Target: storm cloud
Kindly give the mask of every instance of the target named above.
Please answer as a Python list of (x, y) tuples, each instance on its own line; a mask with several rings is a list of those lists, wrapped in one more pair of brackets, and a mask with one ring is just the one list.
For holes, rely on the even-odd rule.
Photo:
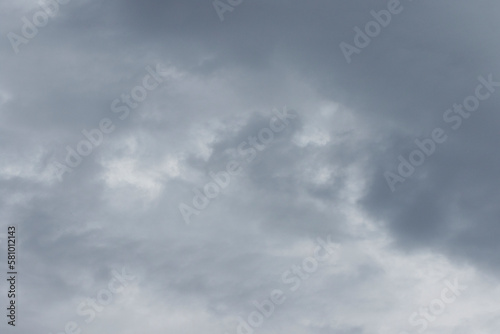
[[(199, 332), (236, 334), (269, 333), (494, 333), (500, 324), (498, 314), (500, 260), (499, 157), (500, 87), (498, 2), (490, 0), (288, 1), (279, 0), (163, 1), (26, 0), (1, 4), (0, 149), (0, 242), (3, 273), (7, 275), (7, 226), (16, 226), (18, 243), (17, 329), (10, 326), (3, 314), (2, 331), (49, 333), (188, 333)], [(428, 142), (437, 128), (447, 137), (428, 152), (417, 143)], [(8, 282), (2, 278), (2, 306), (8, 307)], [(402, 178), (401, 157), (415, 169)], [(196, 211), (186, 225), (182, 203)], [(386, 172), (403, 179), (392, 188)], [(287, 109), (294, 117), (282, 117)], [(414, 164), (417, 155), (426, 160)]]

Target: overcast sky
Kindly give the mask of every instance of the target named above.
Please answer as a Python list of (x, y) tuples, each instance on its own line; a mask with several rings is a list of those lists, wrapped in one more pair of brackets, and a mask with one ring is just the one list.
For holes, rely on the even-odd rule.
[[(75, 0), (45, 1), (0, 1), (0, 164), (1, 330), (14, 333), (207, 334), (399, 334), (404, 333), (495, 334), (500, 327), (500, 245), (499, 166), (500, 78), (499, 1), (490, 0), (373, 0), (287, 0), (163, 0)], [(17, 225), (17, 315), (15, 328), (7, 324), (7, 226)]]

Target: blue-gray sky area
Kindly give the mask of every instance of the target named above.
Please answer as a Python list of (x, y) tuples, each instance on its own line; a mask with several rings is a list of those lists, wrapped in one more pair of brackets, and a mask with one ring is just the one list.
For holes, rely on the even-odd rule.
[[(500, 2), (491, 0), (377, 0), (373, 1), (223, 0), (158, 1), (107, 0), (0, 1), (0, 274), (1, 333), (5, 333), (212, 334), (379, 334), (490, 334), (500, 329), (500, 242), (500, 157), (498, 148), (500, 113)], [(8, 322), (8, 226), (16, 226), (16, 327)]]

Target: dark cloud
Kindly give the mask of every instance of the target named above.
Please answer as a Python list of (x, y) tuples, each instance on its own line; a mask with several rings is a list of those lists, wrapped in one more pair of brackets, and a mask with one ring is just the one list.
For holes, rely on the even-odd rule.
[[(15, 53), (6, 33), (21, 33), (23, 15), (30, 19), (41, 8), (34, 0), (1, 5), (3, 42), (0, 46), (3, 74), (0, 79), (0, 247), (5, 245), (7, 225), (18, 225), (20, 242), (19, 331), (61, 332), (68, 321), (76, 321), (84, 332), (135, 333), (148, 323), (148, 333), (185, 332), (237, 333), (238, 317), (246, 319), (275, 288), (284, 291), (287, 300), (255, 332), (358, 333), (411, 331), (407, 317), (441, 293), (443, 279), (462, 278), (471, 287), (432, 327), (448, 333), (470, 332), (470, 328), (489, 332), (498, 327), (494, 305), (498, 292), (497, 285), (499, 237), (497, 128), (500, 91), (494, 93), (455, 131), (442, 119), (445, 111), (475, 92), (479, 75), (499, 80), (496, 1), (401, 1), (403, 10), (348, 64), (338, 44), (354, 43), (355, 27), (362, 27), (373, 18), (369, 11), (386, 9), (388, 1), (354, 2), (244, 1), (220, 19), (210, 1), (83, 1), (60, 4), (58, 13)], [(181, 203), (192, 205), (193, 196), (233, 159), (242, 160), (238, 146), (268, 126), (276, 111), (286, 107), (298, 116), (251, 160), (242, 164), (242, 171), (186, 225), (179, 209)], [(414, 140), (427, 138), (439, 126), (449, 138), (392, 193), (383, 173), (397, 170), (399, 154), (406, 158), (416, 148)], [(340, 245), (339, 259), (325, 262), (293, 292), (282, 278), (283, 273), (313, 255), (319, 237), (328, 238)], [(64, 164), (68, 146), (76, 150), (85, 130), (97, 129), (102, 119), (108, 117), (116, 128), (59, 182), (53, 170), (55, 160)], [(114, 274), (126, 265), (137, 278), (88, 324), (77, 312), (78, 305), (107, 287)], [(112, 103), (142, 84), (148, 67), (165, 65), (164, 83), (151, 91), (123, 120), (112, 108)]]

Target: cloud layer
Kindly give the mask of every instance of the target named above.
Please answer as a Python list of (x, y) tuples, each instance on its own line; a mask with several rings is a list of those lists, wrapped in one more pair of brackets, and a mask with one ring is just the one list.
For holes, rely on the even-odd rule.
[[(17, 225), (19, 243), (18, 328), (20, 332), (58, 333), (62, 332), (153, 333), (246, 333), (241, 321), (257, 310), (254, 301), (271, 300), (272, 291), (281, 290), (286, 298), (260, 326), (245, 329), (257, 333), (418, 333), (493, 333), (498, 326), (499, 218), (500, 159), (497, 154), (500, 90), (482, 84), (491, 94), (454, 129), (443, 115), (463, 115), (452, 110), (476, 92), (479, 76), (500, 83), (497, 37), (499, 4), (494, 1), (400, 1), (400, 10), (362, 49), (356, 43), (376, 14), (397, 4), (393, 1), (242, 1), (222, 1), (228, 8), (221, 19), (211, 1), (76, 1), (39, 3), (27, 0), (0, 4), (2, 75), (0, 79), (0, 247), (6, 251), (7, 226)], [(398, 172), (399, 156), (407, 157), (438, 127), (448, 136), (410, 177), (392, 191), (383, 173)], [(207, 205), (196, 209), (192, 200), (222, 171), (234, 160), (242, 167)], [(78, 153), (78, 146), (93, 129), (100, 129), (103, 139), (74, 167), (59, 177), (54, 162), (67, 166), (68, 147)], [(321, 239), (329, 238), (339, 249), (312, 272), (297, 273), (289, 268), (309, 266)], [(447, 284), (456, 280), (467, 288), (433, 320), (432, 311)], [(123, 269), (134, 277), (106, 304), (104, 291)], [(29, 26), (50, 3), (53, 9), (31, 38), (25, 36)], [(297, 116), (283, 121), (285, 128), (277, 132), (271, 125), (285, 109)], [(184, 202), (198, 211), (187, 225), (179, 207)], [(358, 48), (348, 63), (340, 46), (343, 42)], [(301, 285), (296, 289), (282, 277), (287, 270)], [(114, 127), (108, 134), (102, 131), (102, 119), (108, 119)], [(152, 90), (155, 76), (148, 69), (157, 69), (162, 82)], [(78, 309), (93, 299), (98, 306)], [(80, 314), (93, 309), (95, 319)], [(13, 42), (12, 32), (26, 41)], [(12, 331), (4, 319), (0, 326)]]

